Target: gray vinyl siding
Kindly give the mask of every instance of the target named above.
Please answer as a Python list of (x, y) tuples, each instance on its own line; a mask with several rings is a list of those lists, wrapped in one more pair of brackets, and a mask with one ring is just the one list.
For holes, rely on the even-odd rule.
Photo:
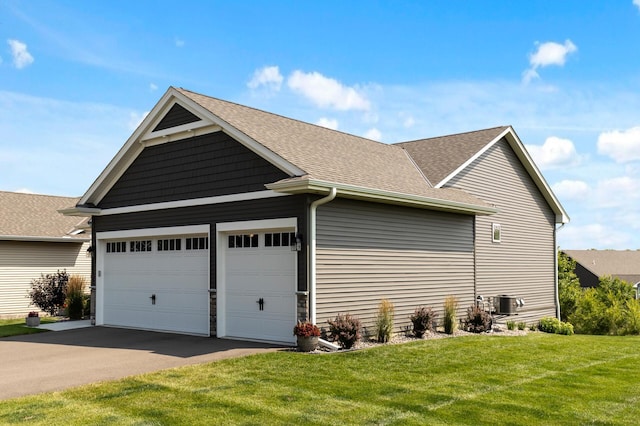
[[(532, 322), (543, 316), (555, 316), (555, 249), (554, 245), (555, 215), (507, 142), (502, 139), (488, 150), (478, 159), (449, 182), (446, 186), (462, 189), (496, 206), (500, 212), (491, 216), (477, 216), (476, 221), (476, 293), (485, 297), (505, 294), (523, 298), (526, 304), (515, 320)], [(502, 236), (500, 243), (492, 243), (492, 223), (501, 224)]]
[(173, 127), (174, 127), (202, 120), (183, 107), (178, 104), (174, 104), (171, 108), (158, 124), (152, 131), (158, 131)]
[(110, 190), (99, 204), (100, 208), (110, 208), (215, 196), (266, 190), (265, 184), (289, 177), (283, 172), (233, 139), (222, 131), (145, 148)]
[[(146, 212), (93, 217), (93, 231), (98, 232), (166, 227), (210, 224), (211, 236), (209, 240), (210, 264), (210, 288), (216, 289), (216, 250), (215, 227), (216, 223), (238, 221), (272, 219), (288, 217), (296, 217), (298, 221), (298, 229), (302, 232), (307, 229), (307, 210), (308, 198), (303, 195), (287, 196), (256, 200), (190, 207), (169, 209)], [(298, 254), (298, 286), (300, 290), (306, 290), (306, 246)]]
[(0, 241), (0, 317), (23, 316), (30, 311), (38, 311), (39, 309), (30, 305), (30, 300), (27, 296), (32, 280), (38, 278), (43, 274), (54, 273), (59, 270), (65, 270), (70, 274), (78, 274), (84, 276), (89, 283), (91, 272), (91, 259), (85, 255), (90, 243), (75, 242), (63, 243), (41, 242), (5, 241)]
[(409, 317), (418, 305), (430, 306), (441, 312), (444, 299), (451, 294), (459, 298), (461, 310), (473, 302), (473, 217), (380, 204), (338, 199), (317, 208), (317, 323), (326, 328), (327, 321), (340, 313), (348, 313), (358, 316), (372, 333), (378, 305), (382, 299), (389, 299), (395, 306), (395, 321), (396, 331), (410, 324)]

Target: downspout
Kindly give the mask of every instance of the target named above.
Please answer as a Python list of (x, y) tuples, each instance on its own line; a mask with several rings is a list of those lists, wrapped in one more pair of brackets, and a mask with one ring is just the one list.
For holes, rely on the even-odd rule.
[(557, 232), (562, 229), (566, 225), (563, 223), (557, 228), (554, 227), (554, 246), (555, 250), (554, 263), (554, 270), (555, 284), (554, 288), (556, 309), (556, 314), (557, 320), (561, 318), (560, 304), (559, 299), (558, 274), (558, 262), (559, 248), (557, 245)]
[(325, 204), (331, 201), (336, 197), (337, 189), (333, 187), (328, 195), (311, 203), (310, 208), (309, 225), (310, 225), (309, 248), (309, 310), (310, 322), (314, 324), (316, 323), (316, 210), (318, 206)]

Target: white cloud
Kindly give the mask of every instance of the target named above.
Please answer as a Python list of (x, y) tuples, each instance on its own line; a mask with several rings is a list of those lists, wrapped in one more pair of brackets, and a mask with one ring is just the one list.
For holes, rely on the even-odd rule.
[(621, 232), (616, 228), (603, 225), (599, 223), (593, 223), (580, 226), (571, 224), (571, 223), (557, 233), (561, 248), (566, 249), (588, 249), (592, 248), (605, 249), (629, 249), (632, 240), (628, 233)]
[(403, 126), (406, 128), (414, 127), (413, 126), (415, 123), (415, 119), (412, 117), (414, 116), (410, 116), (404, 119)]
[(564, 66), (568, 55), (578, 50), (577, 47), (571, 40), (568, 39), (562, 44), (554, 42), (536, 43), (538, 47), (536, 51), (532, 54), (529, 57), (530, 68), (524, 71), (523, 76), (523, 83), (528, 84), (531, 80), (539, 78), (539, 76), (537, 69), (553, 65), (560, 66)]
[(640, 0), (633, 0), (633, 4), (640, 10)]
[(175, 40), (175, 46), (179, 48), (184, 47), (185, 43), (185, 41), (181, 39), (177, 38)]
[(33, 63), (34, 59), (32, 55), (28, 52), (27, 45), (19, 40), (10, 39), (6, 41), (10, 46), (13, 59), (13, 64), (17, 69), (21, 69)]
[(149, 113), (151, 111), (146, 111), (142, 113), (134, 112), (130, 112), (129, 116), (128, 125), (129, 129), (133, 130), (132, 131), (136, 129), (146, 117)]
[(325, 117), (321, 117), (316, 123), (317, 125), (325, 127), (333, 130), (337, 130), (338, 128), (338, 124), (339, 124), (337, 119), (330, 119)]
[(152, 83), (150, 83), (149, 88), (151, 92), (152, 90), (152, 92), (157, 90), (158, 88), (158, 86), (156, 84)]
[(575, 165), (580, 162), (580, 158), (577, 153), (574, 145), (571, 140), (553, 136), (546, 139), (543, 145), (525, 145), (536, 164), (542, 169), (560, 167), (564, 166)]
[(583, 181), (577, 180), (562, 180), (552, 186), (552, 190), (559, 198), (561, 202), (564, 200), (583, 200), (588, 196), (591, 191), (591, 189), (588, 184)]
[(366, 111), (370, 109), (370, 102), (363, 93), (359, 93), (357, 88), (345, 86), (336, 80), (331, 78), (326, 77), (317, 72), (305, 73), (296, 69), (288, 78), (288, 85), (291, 90), (301, 94), (319, 107), (327, 107), (339, 110), (361, 110)]
[(20, 188), (14, 191), (14, 192), (26, 194), (35, 194), (35, 192), (27, 188)]
[(640, 216), (640, 211), (636, 207), (640, 199), (640, 179), (635, 179), (628, 176), (622, 176), (603, 180), (598, 182), (597, 189), (597, 195), (596, 200), (599, 208), (617, 208), (629, 206), (633, 206)]
[(379, 141), (381, 140), (382, 136), (381, 132), (376, 128), (371, 128), (371, 129), (367, 131), (364, 135), (364, 137), (372, 140)]
[(269, 89), (275, 91), (279, 91), (282, 83), (284, 79), (279, 70), (279, 66), (266, 66), (262, 68), (255, 71), (253, 76), (251, 80), (247, 83), (247, 86), (252, 89), (256, 89), (261, 86), (264, 86)]
[(619, 163), (629, 162), (631, 161), (640, 160), (640, 126), (631, 128), (622, 132), (618, 131), (604, 132), (599, 135), (597, 145), (598, 149), (598, 153), (609, 156)]

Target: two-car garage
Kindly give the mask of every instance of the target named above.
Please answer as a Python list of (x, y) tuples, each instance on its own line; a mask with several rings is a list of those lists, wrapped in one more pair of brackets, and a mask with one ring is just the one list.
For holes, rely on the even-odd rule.
[[(293, 342), (291, 332), (296, 316), (296, 271), (297, 252), (291, 250), (290, 245), (295, 239), (294, 228), (282, 227), (283, 220), (275, 220), (276, 228), (246, 229), (256, 227), (259, 223), (218, 224), (217, 232), (210, 239), (210, 225), (203, 225), (106, 232), (97, 232), (96, 295), (96, 324), (101, 325), (204, 335), (210, 335), (211, 305), (213, 299), (214, 325), (218, 337), (285, 342)], [(216, 279), (211, 281), (211, 272), (216, 269)]]

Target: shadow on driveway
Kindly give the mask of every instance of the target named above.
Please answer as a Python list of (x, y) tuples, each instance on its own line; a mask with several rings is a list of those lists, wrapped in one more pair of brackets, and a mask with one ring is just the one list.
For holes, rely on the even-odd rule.
[(0, 400), (27, 395), (64, 389), (75, 386), (108, 380), (185, 365), (209, 362), (223, 359), (279, 350), (286, 347), (269, 344), (146, 331), (101, 327), (90, 327), (72, 330), (42, 333), (4, 338), (0, 339)]

